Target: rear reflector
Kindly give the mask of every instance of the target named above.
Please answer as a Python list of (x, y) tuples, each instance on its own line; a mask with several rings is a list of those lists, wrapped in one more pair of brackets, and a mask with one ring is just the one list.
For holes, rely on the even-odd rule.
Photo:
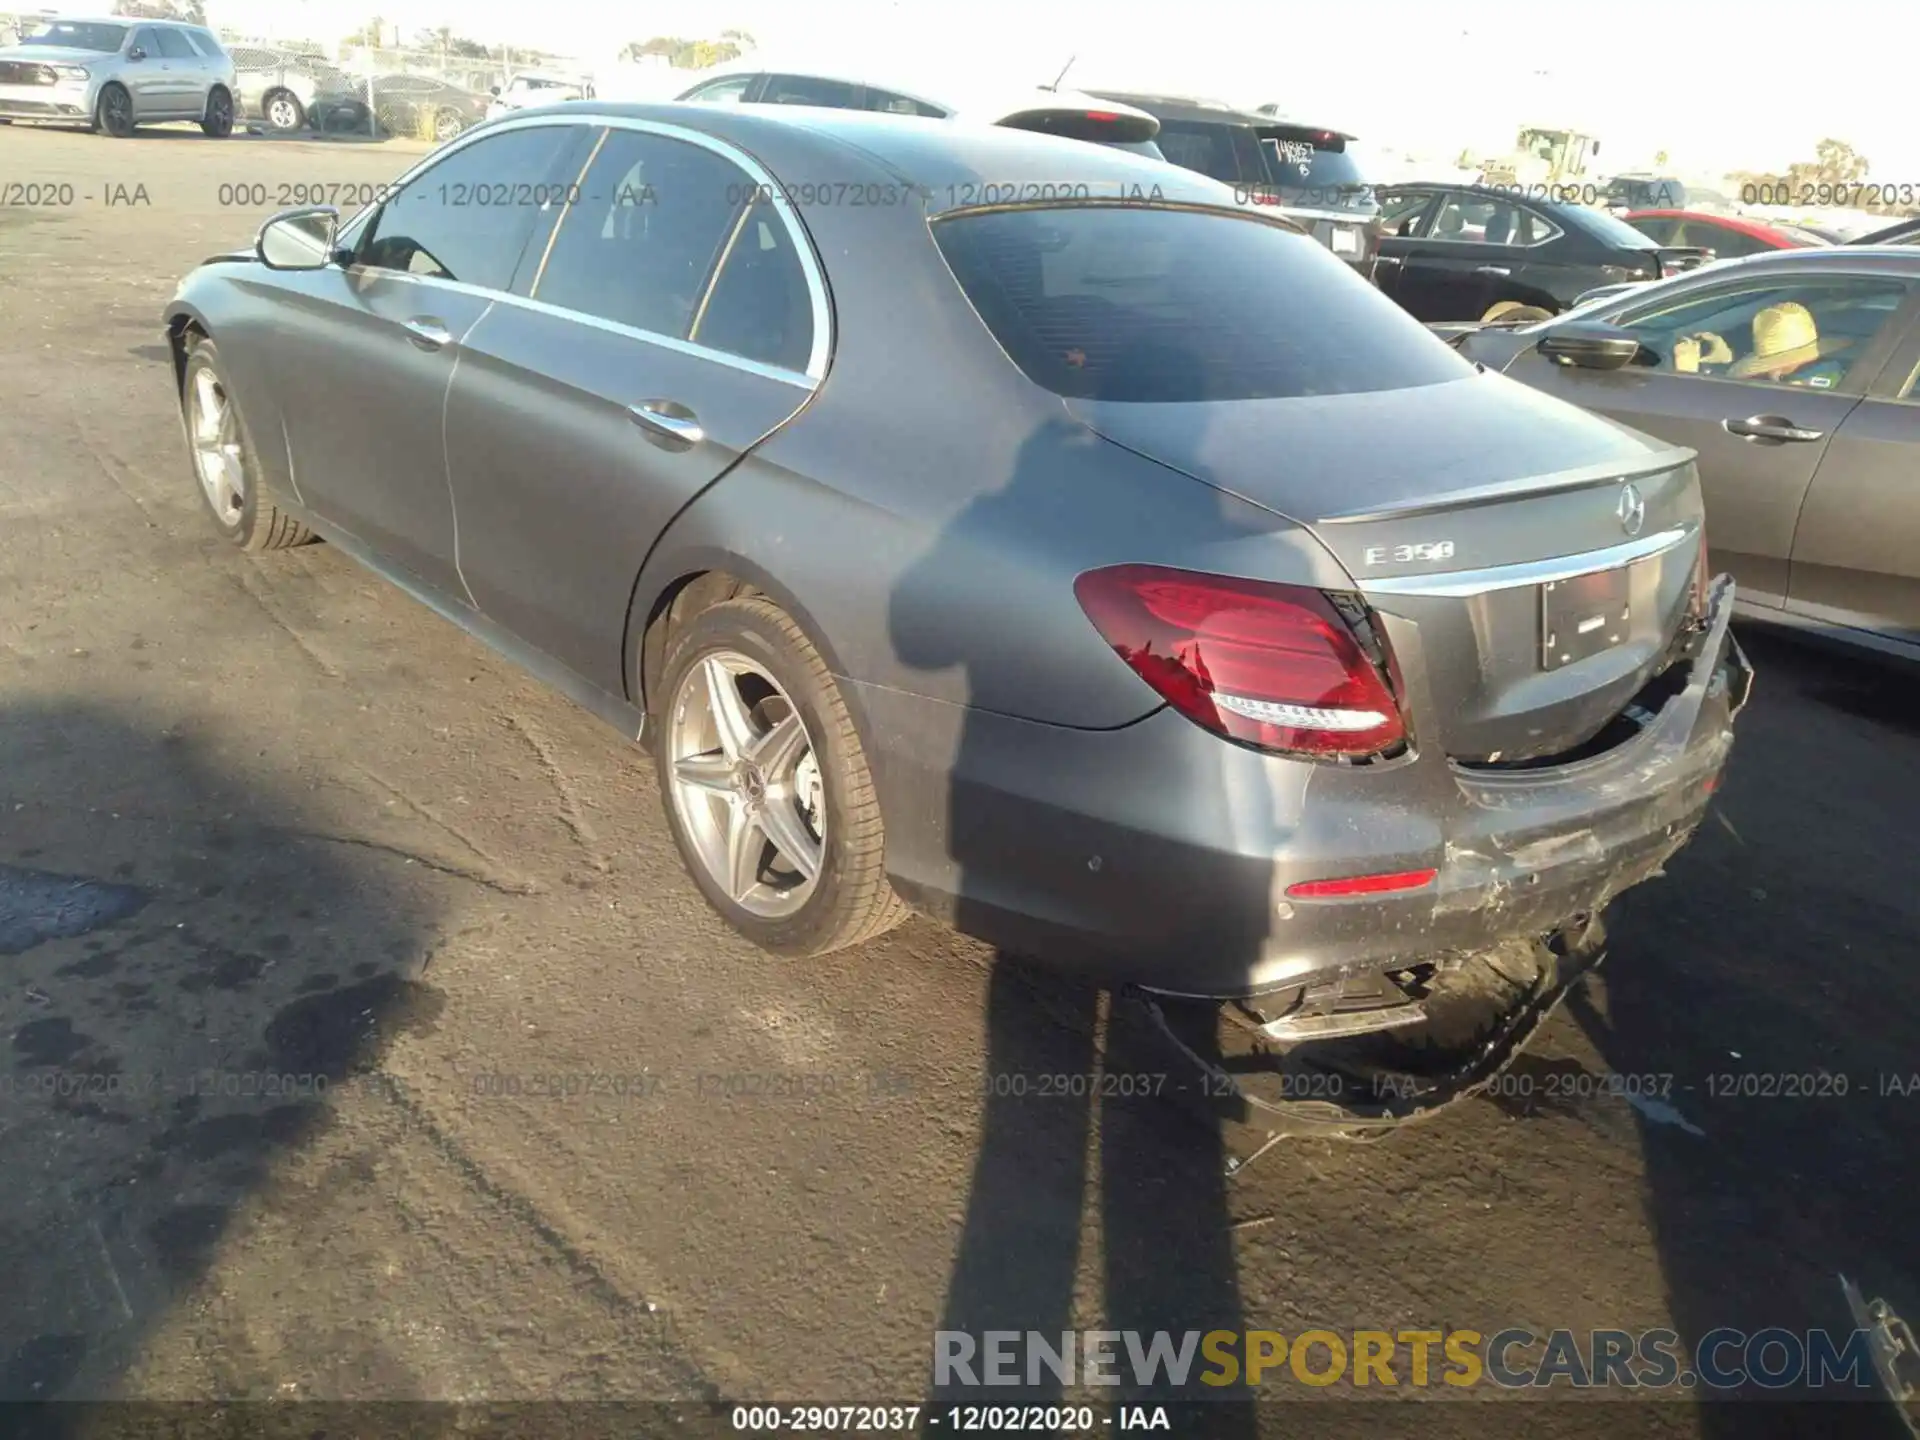
[(1101, 122), (1113, 122), (1119, 118), (1116, 112), (1103, 112), (1089, 111), (1086, 116), (1087, 120)]
[(1181, 714), (1215, 734), (1261, 750), (1323, 758), (1369, 756), (1393, 749), (1406, 739), (1399, 704), (1385, 678), (1326, 595), (1315, 589), (1140, 565), (1125, 565), (1083, 573), (1075, 582), (1076, 597), (1100, 634), (1135, 672)]
[(1419, 889), (1429, 885), (1437, 877), (1437, 870), (1428, 869), (1301, 882), (1288, 887), (1286, 893), (1290, 898), (1321, 899), (1381, 894)]

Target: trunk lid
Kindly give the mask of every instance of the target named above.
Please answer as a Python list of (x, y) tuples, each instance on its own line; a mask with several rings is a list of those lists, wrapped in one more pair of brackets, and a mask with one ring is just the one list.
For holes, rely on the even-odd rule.
[[(1663, 667), (1686, 613), (1699, 540), (1701, 504), (1692, 455), (1488, 372), (1459, 380), (1407, 389), (1282, 399), (1152, 405), (1069, 398), (1065, 404), (1088, 427), (1117, 444), (1305, 525), (1342, 563), (1377, 613), (1386, 615), (1410, 687), (1416, 733), (1464, 761), (1520, 763), (1572, 751), (1599, 733)], [(1573, 577), (1600, 570), (1621, 572), (1609, 582), (1573, 582)]]

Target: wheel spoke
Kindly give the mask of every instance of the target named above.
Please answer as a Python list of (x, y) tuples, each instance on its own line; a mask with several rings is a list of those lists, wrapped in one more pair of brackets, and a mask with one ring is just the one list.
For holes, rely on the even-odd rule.
[(759, 885), (767, 838), (758, 817), (743, 804), (735, 804), (730, 807), (726, 838), (726, 853), (727, 874), (724, 882), (729, 894), (736, 902), (743, 901)]
[(676, 780), (695, 789), (727, 796), (732, 794), (734, 770), (722, 752), (716, 751), (675, 760), (673, 768)]
[(717, 656), (703, 662), (709, 706), (721, 748), (728, 761), (737, 761), (753, 743), (755, 738), (751, 719), (734, 675)]
[(224, 407), (221, 402), (216, 381), (211, 370), (201, 369), (195, 377), (195, 438), (202, 443), (210, 443), (218, 438), (224, 421)]
[(795, 766), (808, 747), (807, 735), (797, 711), (793, 711), (764, 735), (755, 740), (747, 747), (746, 757), (759, 767), (769, 784), (778, 784), (789, 779)]
[(818, 876), (821, 865), (821, 845), (810, 833), (800, 816), (795, 802), (789, 795), (770, 795), (761, 813), (760, 823), (767, 837), (776, 849), (807, 882)]

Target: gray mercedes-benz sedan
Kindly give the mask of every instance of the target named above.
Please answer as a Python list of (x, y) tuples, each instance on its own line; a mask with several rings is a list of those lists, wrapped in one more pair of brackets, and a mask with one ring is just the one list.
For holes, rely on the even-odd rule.
[(1732, 582), (1707, 576), (1694, 457), (1470, 364), (1288, 222), (1238, 208), (1220, 183), (1132, 154), (1009, 130), (840, 111), (580, 102), (486, 124), (437, 152), (350, 223), (322, 210), (275, 217), (251, 249), (192, 271), (165, 312), (194, 469), (216, 526), (248, 551), (325, 538), (651, 747), (673, 836), (706, 899), (739, 931), (774, 952), (810, 956), (877, 935), (915, 908), (1010, 949), (1177, 995), (1262, 996), (1581, 924), (1685, 844), (1717, 783), (1750, 675), (1729, 630)]

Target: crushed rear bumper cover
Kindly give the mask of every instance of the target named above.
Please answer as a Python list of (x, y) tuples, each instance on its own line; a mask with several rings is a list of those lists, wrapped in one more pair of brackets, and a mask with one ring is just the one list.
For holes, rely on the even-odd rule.
[[(1707, 623), (1684, 686), (1635, 737), (1591, 759), (1548, 769), (1508, 772), (1469, 771), (1436, 752), (1380, 767), (1307, 766), (1224, 743), (1167, 709), (1118, 730), (1090, 731), (1038, 724), (846, 681), (863, 712), (887, 820), (889, 873), (908, 902), (989, 943), (1080, 971), (1092, 982), (1209, 999), (1263, 995), (1318, 979), (1413, 964), (1437, 954), (1547, 933), (1659, 872), (1699, 825), (1732, 745), (1734, 717), (1750, 695), (1753, 673), (1730, 629), (1734, 586), (1723, 576), (1712, 587)], [(1301, 880), (1433, 868), (1438, 875), (1419, 891), (1336, 900), (1288, 900), (1287, 887)]]

